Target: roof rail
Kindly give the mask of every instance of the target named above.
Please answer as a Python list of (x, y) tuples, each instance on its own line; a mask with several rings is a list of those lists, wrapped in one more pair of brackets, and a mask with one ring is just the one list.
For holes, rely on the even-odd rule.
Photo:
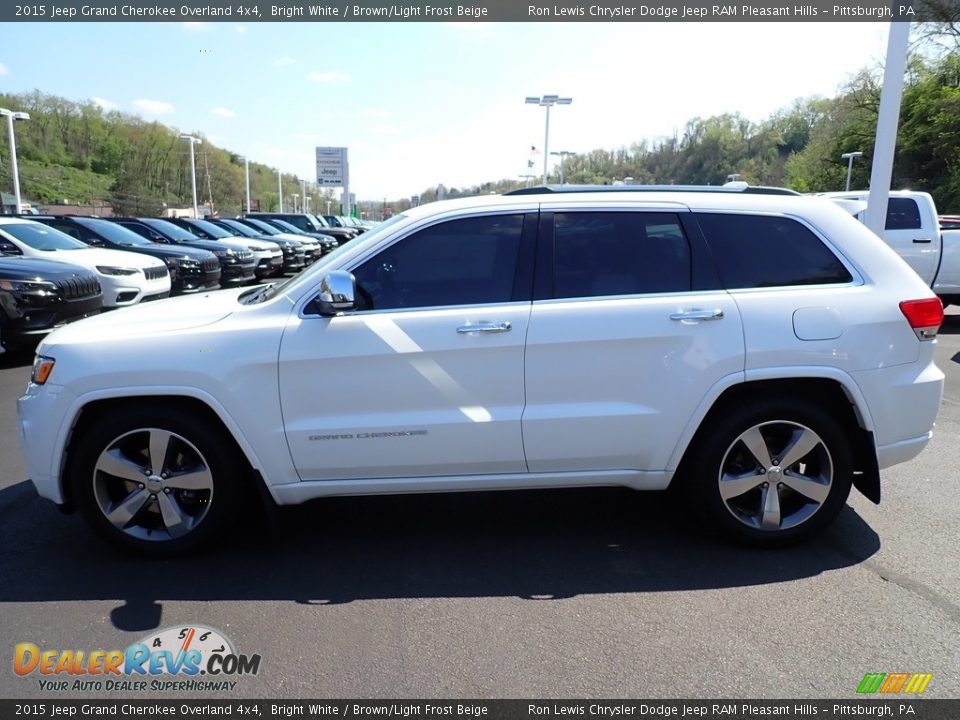
[(723, 186), (681, 185), (622, 185), (618, 186), (606, 185), (541, 185), (515, 189), (502, 194), (507, 196), (518, 195), (532, 195), (560, 193), (621, 192), (698, 192), (760, 194), (777, 195), (793, 195), (798, 196), (802, 194), (786, 188), (763, 186), (751, 186), (740, 183), (731, 183)]

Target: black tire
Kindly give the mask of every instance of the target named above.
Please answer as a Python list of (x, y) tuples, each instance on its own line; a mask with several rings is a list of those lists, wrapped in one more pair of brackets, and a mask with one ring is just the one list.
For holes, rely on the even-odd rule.
[[(736, 540), (760, 547), (779, 547), (809, 539), (834, 520), (845, 504), (850, 491), (853, 467), (850, 441), (844, 429), (827, 408), (798, 397), (755, 401), (729, 409), (700, 431), (690, 451), (692, 460), (685, 464), (683, 481), (690, 503), (703, 511), (709, 521)], [(757, 455), (762, 455), (765, 448), (770, 464), (761, 470)], [(778, 454), (783, 454), (789, 465), (781, 464)], [(796, 443), (793, 453), (783, 452)], [(748, 442), (757, 451), (756, 455), (747, 447)], [(812, 449), (796, 458), (810, 444)]]
[[(247, 487), (246, 464), (238, 457), (236, 446), (221, 428), (213, 427), (202, 417), (171, 407), (161, 405), (154, 408), (125, 408), (100, 416), (74, 440), (68, 466), (68, 477), (74, 501), (82, 515), (98, 534), (110, 542), (145, 555), (167, 557), (198, 549), (220, 535), (242, 508), (242, 498)], [(153, 468), (153, 449), (165, 455), (160, 468)]]

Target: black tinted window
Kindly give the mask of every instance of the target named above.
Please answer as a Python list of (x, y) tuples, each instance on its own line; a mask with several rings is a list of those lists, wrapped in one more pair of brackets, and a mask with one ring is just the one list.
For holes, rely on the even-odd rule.
[(84, 232), (78, 227), (66, 222), (55, 221), (47, 221), (44, 223), (62, 232), (80, 240), (85, 240), (84, 236), (89, 234)]
[(851, 282), (851, 275), (837, 258), (810, 230), (792, 219), (780, 217), (705, 213), (698, 217), (725, 286), (730, 289), (836, 283)]
[(885, 229), (890, 230), (917, 229), (921, 228), (921, 219), (919, 209), (916, 201), (910, 198), (890, 197), (888, 201), (888, 205)]
[(615, 212), (578, 212), (555, 214), (554, 296), (559, 298), (601, 296), (686, 291), (691, 288), (689, 246), (676, 215), (664, 213)]
[(422, 230), (392, 245), (354, 270), (357, 283), (359, 309), (387, 309), (509, 302), (512, 298), (523, 220), (521, 215), (479, 217), (448, 221)]

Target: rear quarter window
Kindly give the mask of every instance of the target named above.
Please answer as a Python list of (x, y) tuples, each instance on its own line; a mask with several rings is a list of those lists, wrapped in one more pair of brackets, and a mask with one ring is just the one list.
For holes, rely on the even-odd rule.
[(733, 289), (847, 283), (853, 280), (851, 274), (835, 255), (817, 236), (801, 223), (787, 217), (717, 213), (702, 213), (697, 216), (725, 287)]

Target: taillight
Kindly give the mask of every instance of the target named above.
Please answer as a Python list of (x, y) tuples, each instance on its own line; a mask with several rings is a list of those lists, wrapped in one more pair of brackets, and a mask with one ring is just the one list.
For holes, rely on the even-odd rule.
[(902, 312), (919, 339), (924, 340), (935, 338), (944, 316), (943, 305), (938, 297), (924, 299), (902, 301), (899, 305)]

